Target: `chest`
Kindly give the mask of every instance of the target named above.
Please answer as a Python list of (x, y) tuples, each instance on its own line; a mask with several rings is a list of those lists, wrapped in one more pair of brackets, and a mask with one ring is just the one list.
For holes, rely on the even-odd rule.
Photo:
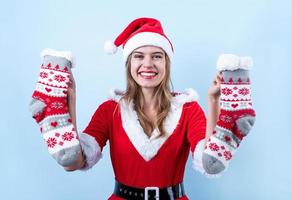
[[(125, 110), (121, 110), (120, 114), (115, 116), (113, 125), (112, 130), (110, 136), (110, 140), (111, 150), (113, 154), (124, 158), (135, 157), (139, 160), (141, 160), (144, 162), (148, 162), (156, 158), (156, 159), (160, 157), (166, 158), (178, 156), (183, 151), (189, 151), (189, 145), (186, 136), (187, 128), (185, 122), (185, 116), (182, 110), (177, 111), (172, 110), (170, 111), (172, 115), (168, 115), (164, 123), (167, 134), (161, 137), (156, 137), (160, 134), (158, 129), (155, 129), (151, 135), (151, 137), (148, 137), (139, 123), (137, 115), (132, 112), (128, 112)], [(172, 113), (176, 112), (176, 114)]]

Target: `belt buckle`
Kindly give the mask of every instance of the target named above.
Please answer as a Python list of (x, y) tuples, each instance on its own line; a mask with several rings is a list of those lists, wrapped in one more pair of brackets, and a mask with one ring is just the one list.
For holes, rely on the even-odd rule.
[(155, 199), (159, 200), (159, 188), (157, 187), (146, 187), (144, 190), (144, 200), (148, 200), (149, 195), (148, 197), (148, 192), (154, 190), (155, 192)]

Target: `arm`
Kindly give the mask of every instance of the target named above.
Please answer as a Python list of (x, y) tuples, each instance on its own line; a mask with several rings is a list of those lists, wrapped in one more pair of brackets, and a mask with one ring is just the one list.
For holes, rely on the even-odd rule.
[(213, 82), (208, 91), (208, 100), (207, 105), (208, 103), (207, 122), (206, 132), (205, 141), (205, 146), (208, 140), (215, 128), (220, 112), (219, 100), (220, 94), (220, 78), (222, 77), (221, 74), (217, 74), (217, 75)]
[[(72, 122), (77, 132), (76, 113), (76, 85), (74, 79), (75, 78), (71, 75), (69, 83), (68, 92), (67, 90), (68, 97), (67, 102), (68, 100), (68, 107)], [(85, 159), (83, 155), (82, 151), (76, 156), (78, 157), (75, 163), (72, 165), (64, 167), (65, 170), (68, 171), (75, 171), (75, 170), (83, 168), (85, 164)]]
[(212, 93), (211, 97), (216, 97), (215, 87), (209, 89), (209, 102), (208, 121), (209, 123), (208, 128), (207, 137), (202, 158), (203, 167), (208, 174), (219, 174), (227, 168), (230, 162), (244, 137), (249, 133), (253, 126), (255, 121), (255, 112), (252, 107), (252, 103), (250, 85), (249, 70), (252, 64), (252, 61), (250, 57), (241, 57), (229, 54), (224, 54), (219, 57), (217, 64), (217, 70), (222, 72), (221, 78), (216, 77), (220, 82), (220, 89), (221, 93), (220, 98), (220, 116), (216, 118), (217, 112), (216, 106), (218, 99), (214, 101), (210, 96)]

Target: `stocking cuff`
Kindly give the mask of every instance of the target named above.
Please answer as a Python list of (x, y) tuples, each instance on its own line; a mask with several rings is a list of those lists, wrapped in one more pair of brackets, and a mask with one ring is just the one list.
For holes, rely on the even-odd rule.
[(243, 57), (240, 57), (236, 55), (232, 54), (223, 54), (219, 56), (217, 63), (217, 69), (218, 71), (229, 70), (233, 71), (239, 69), (250, 70), (253, 64), (252, 58), (247, 56)]
[(75, 60), (71, 52), (69, 51), (58, 51), (51, 49), (46, 49), (42, 50), (42, 51), (40, 55), (42, 58), (47, 55), (59, 57), (62, 57), (70, 61), (73, 69), (74, 66), (75, 68)]
[(202, 139), (197, 145), (193, 153), (193, 158), (192, 165), (193, 169), (201, 173), (205, 176), (209, 178), (220, 178), (222, 174), (222, 172), (221, 172), (218, 174), (208, 174), (204, 168), (203, 166), (203, 162), (202, 162), (205, 140), (206, 139)]

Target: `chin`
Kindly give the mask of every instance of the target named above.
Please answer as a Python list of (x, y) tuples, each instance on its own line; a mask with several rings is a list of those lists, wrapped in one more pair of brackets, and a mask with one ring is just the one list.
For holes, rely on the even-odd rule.
[(141, 88), (150, 89), (154, 89), (160, 84), (139, 84)]

